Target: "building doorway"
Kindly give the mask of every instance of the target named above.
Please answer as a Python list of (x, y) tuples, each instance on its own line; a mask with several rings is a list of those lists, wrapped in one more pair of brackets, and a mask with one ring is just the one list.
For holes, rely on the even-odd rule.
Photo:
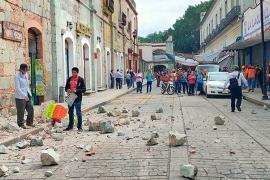
[(110, 51), (107, 51), (106, 56), (106, 67), (107, 65), (106, 70), (107, 83), (106, 86), (108, 89), (111, 82), (110, 76), (111, 66), (111, 56)]
[(28, 31), (28, 46), (30, 69), (29, 76), (30, 74), (30, 87), (32, 95), (32, 99), (31, 100), (34, 105), (40, 105), (43, 101), (44, 103), (44, 67), (42, 61), (42, 37), (41, 33), (38, 29), (34, 28), (29, 28)]
[(102, 69), (102, 61), (101, 57), (100, 53), (101, 54), (99, 49), (97, 49), (97, 88), (100, 89), (102, 88), (102, 72), (103, 74)]
[(91, 89), (90, 82), (90, 75), (91, 77), (90, 70), (90, 65), (89, 50), (89, 46), (86, 44), (84, 44), (83, 47), (83, 75), (85, 82), (86, 88), (87, 90)]
[(71, 39), (70, 38), (66, 38), (65, 41), (65, 53), (64, 58), (65, 56), (64, 63), (64, 83), (65, 83), (67, 79), (71, 76), (71, 70), (74, 65), (73, 58), (73, 43)]

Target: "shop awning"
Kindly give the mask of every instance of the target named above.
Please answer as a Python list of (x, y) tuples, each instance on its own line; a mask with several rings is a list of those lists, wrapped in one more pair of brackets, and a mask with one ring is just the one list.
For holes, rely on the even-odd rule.
[[(225, 50), (240, 50), (250, 47), (257, 45), (261, 43), (261, 36), (258, 36), (252, 39), (244, 40), (236, 42), (225, 48)], [(265, 42), (270, 41), (270, 32), (265, 32)]]
[(215, 61), (219, 56), (222, 51), (219, 51), (211, 53), (205, 53), (200, 55), (196, 55), (195, 54), (194, 59), (201, 64), (215, 63)]

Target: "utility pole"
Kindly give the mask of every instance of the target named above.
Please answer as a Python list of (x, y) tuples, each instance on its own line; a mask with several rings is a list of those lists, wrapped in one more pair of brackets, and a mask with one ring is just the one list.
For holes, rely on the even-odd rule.
[(264, 13), (263, 4), (263, 0), (260, 0), (260, 7), (261, 23), (261, 36), (262, 40), (261, 45), (261, 50), (263, 61), (263, 93), (262, 100), (268, 100), (267, 90), (266, 79), (266, 56), (265, 45), (264, 28)]

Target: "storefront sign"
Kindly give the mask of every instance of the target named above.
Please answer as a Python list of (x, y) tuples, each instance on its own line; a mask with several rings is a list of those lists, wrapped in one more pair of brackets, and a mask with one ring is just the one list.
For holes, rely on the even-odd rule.
[[(261, 20), (260, 5), (258, 5), (254, 8), (249, 8), (244, 14), (243, 30), (243, 34), (244, 40), (246, 40), (254, 38), (261, 34)], [(270, 0), (264, 0), (264, 5), (263, 3), (264, 9), (264, 27), (265, 31), (270, 31)]]
[(23, 39), (22, 27), (18, 25), (5, 21), (2, 22), (3, 32), (3, 38), (6, 39), (13, 41), (21, 42)]
[(90, 37), (92, 36), (92, 29), (90, 27), (79, 22), (77, 22), (76, 27), (76, 31), (81, 34), (84, 34)]

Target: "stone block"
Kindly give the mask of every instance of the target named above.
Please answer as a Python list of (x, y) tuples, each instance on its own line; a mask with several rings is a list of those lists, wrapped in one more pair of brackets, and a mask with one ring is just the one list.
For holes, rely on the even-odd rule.
[(42, 165), (45, 166), (58, 165), (58, 164), (60, 160), (60, 155), (52, 149), (47, 149), (49, 150), (43, 150), (41, 153), (40, 157)]
[(102, 134), (109, 133), (113, 133), (114, 131), (114, 126), (112, 122), (108, 120), (104, 120), (100, 122), (100, 129)]
[(181, 146), (185, 144), (187, 140), (186, 137), (186, 135), (185, 134), (181, 134), (177, 132), (172, 131), (170, 132), (169, 133), (169, 144), (172, 146)]
[(198, 168), (196, 166), (189, 164), (185, 165), (182, 165), (180, 168), (180, 174), (184, 177), (188, 178), (193, 179), (196, 177), (198, 170)]

